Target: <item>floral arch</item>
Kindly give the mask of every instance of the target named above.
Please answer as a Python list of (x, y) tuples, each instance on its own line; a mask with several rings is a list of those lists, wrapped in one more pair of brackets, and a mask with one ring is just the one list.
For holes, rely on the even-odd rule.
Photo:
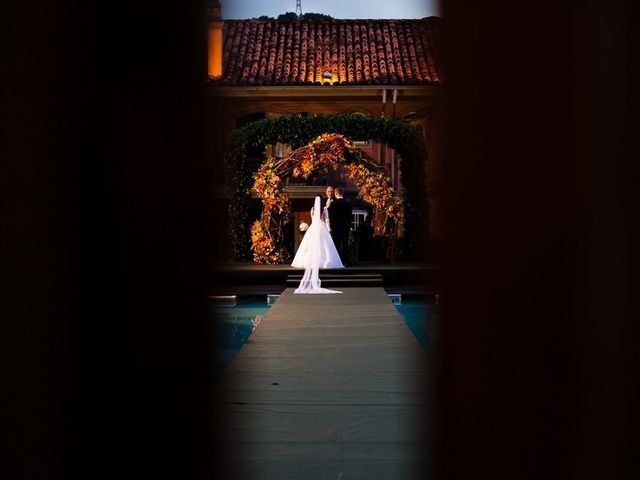
[(425, 163), (427, 156), (425, 137), (413, 126), (396, 120), (374, 115), (351, 114), (335, 115), (297, 114), (264, 119), (250, 123), (234, 130), (224, 153), (225, 177), (229, 198), (228, 212), (229, 216), (229, 238), (231, 249), (231, 259), (235, 261), (252, 260), (250, 225), (254, 222), (251, 212), (253, 201), (252, 196), (253, 176), (264, 161), (264, 156), (256, 154), (256, 150), (279, 142), (290, 145), (294, 150), (304, 146), (326, 132), (335, 132), (350, 138), (384, 144), (395, 150), (399, 157), (403, 198), (403, 237), (399, 239), (399, 257), (405, 261), (422, 260), (428, 251), (429, 227), (429, 206), (427, 197)]
[(289, 199), (284, 187), (284, 178), (289, 177), (308, 178), (312, 173), (320, 174), (327, 173), (341, 165), (346, 166), (347, 175), (354, 183), (364, 201), (374, 206), (373, 223), (376, 235), (395, 236), (397, 224), (403, 220), (402, 197), (395, 191), (383, 168), (378, 165), (364, 152), (355, 146), (351, 140), (340, 134), (331, 133), (320, 135), (309, 144), (294, 151), (288, 156), (279, 160), (271, 158), (265, 161), (254, 175), (253, 190), (263, 202), (262, 217), (254, 222), (251, 229), (251, 235), (253, 258), (256, 263), (282, 263), (290, 260), (292, 254), (283, 247), (283, 225), (289, 221), (290, 209)]

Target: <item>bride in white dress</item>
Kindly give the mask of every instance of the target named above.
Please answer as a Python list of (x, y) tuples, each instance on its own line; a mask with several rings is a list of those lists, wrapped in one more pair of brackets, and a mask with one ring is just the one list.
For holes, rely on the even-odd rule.
[(326, 218), (326, 212), (322, 212), (320, 197), (316, 195), (314, 206), (311, 211), (312, 219), (311, 224), (307, 230), (292, 262), (292, 267), (304, 268), (305, 272), (299, 286), (294, 293), (320, 294), (343, 293), (339, 291), (320, 288), (319, 269), (336, 268), (344, 268), (332, 238), (323, 217)]

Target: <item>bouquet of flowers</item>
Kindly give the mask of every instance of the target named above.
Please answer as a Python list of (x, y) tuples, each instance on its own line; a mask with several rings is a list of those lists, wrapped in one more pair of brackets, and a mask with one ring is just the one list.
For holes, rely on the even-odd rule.
[(299, 226), (300, 231), (302, 232), (306, 232), (306, 231), (309, 227), (309, 225), (305, 222), (301, 222)]

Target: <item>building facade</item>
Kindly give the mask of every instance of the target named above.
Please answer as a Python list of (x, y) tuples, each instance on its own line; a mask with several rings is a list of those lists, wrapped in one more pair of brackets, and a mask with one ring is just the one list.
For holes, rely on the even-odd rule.
[[(438, 33), (440, 19), (433, 17), (415, 20), (222, 20), (218, 2), (214, 2), (209, 19), (209, 79), (208, 98), (211, 103), (212, 127), (208, 136), (210, 161), (221, 166), (224, 149), (232, 130), (256, 119), (295, 114), (355, 114), (384, 116), (412, 124), (422, 131), (427, 141), (429, 154), (425, 166), (432, 221), (431, 232), (434, 242), (440, 239), (438, 209), (440, 168), (435, 140), (438, 121), (437, 104), (442, 77), (438, 53)], [(296, 222), (305, 219), (314, 196), (324, 191), (327, 183), (346, 187), (348, 197), (358, 194), (339, 172), (328, 178), (317, 178), (304, 185), (287, 185)], [(359, 139), (352, 139), (383, 166), (396, 187), (401, 183), (399, 166), (402, 159), (389, 147)], [(216, 221), (224, 225), (224, 181), (221, 168), (214, 168), (216, 179), (212, 194), (216, 207)], [(281, 156), (289, 152), (286, 145), (266, 145), (266, 155)]]

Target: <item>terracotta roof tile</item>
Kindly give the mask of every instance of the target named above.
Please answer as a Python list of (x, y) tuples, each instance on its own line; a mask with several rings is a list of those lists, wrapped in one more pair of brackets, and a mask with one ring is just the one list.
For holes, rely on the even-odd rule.
[(438, 40), (439, 19), (434, 17), (417, 20), (265, 20), (228, 20), (224, 22), (223, 37), (223, 78), (218, 82), (227, 85), (270, 86), (283, 85), (322, 85), (324, 71), (332, 72), (340, 85), (387, 84), (427, 85), (440, 84), (442, 79), (439, 63)]

